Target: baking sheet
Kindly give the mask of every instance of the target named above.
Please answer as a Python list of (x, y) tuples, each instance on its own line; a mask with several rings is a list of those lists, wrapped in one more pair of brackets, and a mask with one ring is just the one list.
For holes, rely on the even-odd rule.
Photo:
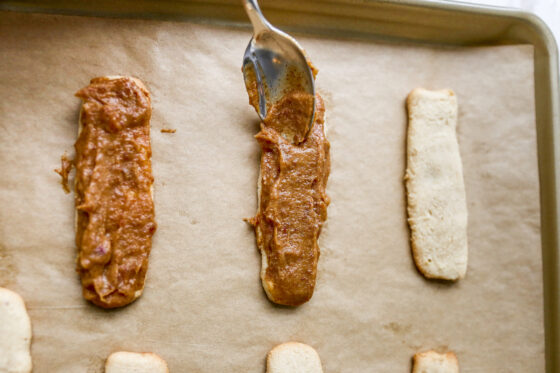
[[(259, 148), (252, 136), (259, 130), (255, 112), (248, 106), (240, 69), (242, 54), (250, 36), (249, 31), (201, 24), (3, 13), (0, 25), (1, 66), (0, 71), (0, 165), (3, 177), (0, 187), (0, 284), (19, 292), (27, 302), (34, 333), (32, 349), (35, 372), (101, 372), (104, 359), (115, 350), (152, 351), (162, 355), (173, 372), (263, 372), (266, 352), (276, 344), (294, 339), (312, 345), (320, 353), (326, 372), (408, 371), (413, 353), (430, 348), (455, 350), (463, 372), (544, 372), (544, 346), (538, 185), (533, 94), (533, 51), (531, 45), (451, 49), (297, 37), (320, 70), (317, 83), (326, 103), (332, 154), (329, 218), (320, 239), (321, 253), (316, 291), (310, 303), (296, 309), (274, 306), (266, 299), (259, 280), (260, 259), (251, 229), (241, 219), (255, 214)], [(74, 264), (73, 197), (63, 193), (54, 170), (64, 149), (72, 155), (80, 103), (72, 94), (97, 75), (129, 74), (141, 78), (150, 88), (153, 103), (152, 138), (156, 211), (158, 223), (144, 295), (127, 308), (105, 312), (83, 301)], [(463, 160), (469, 212), (469, 267), (466, 279), (454, 284), (426, 281), (416, 272), (410, 253), (403, 184), (406, 119), (404, 100), (409, 91), (417, 87), (454, 89), (459, 98), (459, 142)], [(159, 132), (163, 128), (176, 128), (175, 134)]]

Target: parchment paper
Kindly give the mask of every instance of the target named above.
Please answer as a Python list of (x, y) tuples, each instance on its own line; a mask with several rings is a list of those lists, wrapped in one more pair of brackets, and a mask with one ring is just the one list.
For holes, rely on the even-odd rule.
[[(252, 229), (242, 219), (255, 213), (259, 149), (253, 136), (259, 128), (256, 113), (249, 107), (240, 69), (242, 53), (250, 37), (250, 31), (203, 24), (1, 13), (0, 160), (0, 285), (19, 292), (27, 303), (34, 331), (32, 350), (35, 372), (101, 372), (104, 360), (113, 350), (152, 351), (164, 357), (172, 372), (264, 372), (265, 353), (277, 344), (293, 340), (310, 344), (319, 352), (326, 372), (409, 372), (413, 353), (430, 348), (456, 351), (463, 372), (544, 372), (543, 310), (537, 162), (534, 115), (532, 46), (442, 49), (436, 47), (297, 37), (319, 70), (317, 84), (326, 102), (332, 156), (329, 217), (320, 239), (321, 253), (316, 291), (310, 302), (298, 308), (276, 307), (268, 301), (259, 282), (260, 259)], [(75, 267), (73, 195), (64, 194), (54, 171), (64, 150), (73, 155), (80, 101), (72, 95), (93, 77), (118, 74), (138, 76), (147, 84), (153, 97), (152, 138), (157, 227), (145, 291), (140, 299), (126, 308), (106, 312), (84, 301)], [(469, 212), (469, 264), (467, 277), (456, 284), (427, 281), (416, 271), (411, 256), (406, 220), (404, 183), (406, 114), (404, 99), (418, 85), (429, 89), (452, 88), (458, 94), (460, 109), (458, 136), (463, 161)], [(163, 128), (178, 129), (174, 134), (159, 132)]]

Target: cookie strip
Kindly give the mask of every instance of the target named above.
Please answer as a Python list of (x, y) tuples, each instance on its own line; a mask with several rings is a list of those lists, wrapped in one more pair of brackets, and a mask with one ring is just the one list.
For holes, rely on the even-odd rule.
[(273, 348), (267, 355), (267, 373), (323, 373), (321, 362), (318, 354), (311, 346), (296, 342), (287, 342)]
[(459, 373), (459, 368), (457, 356), (452, 352), (441, 354), (431, 350), (424, 352), (415, 354), (413, 358), (413, 368), (412, 373)]
[(153, 179), (151, 165), (150, 127), (151, 105), (150, 96), (145, 86), (137, 79), (128, 77), (117, 76), (96, 78), (76, 94), (83, 102), (80, 118), (80, 131), (75, 147), (76, 151), (75, 166), (76, 170), (75, 189), (75, 199), (77, 212), (76, 231), (76, 243), (79, 250), (77, 269), (80, 274), (84, 298), (103, 308), (121, 307), (135, 300), (141, 295), (147, 270), (152, 237), (156, 229), (153, 196)]
[(168, 367), (165, 361), (155, 353), (138, 353), (121, 351), (119, 352), (112, 353), (108, 358), (105, 365), (105, 373), (169, 373)]
[(30, 321), (23, 299), (16, 293), (7, 289), (0, 287), (0, 372), (19, 373), (29, 373), (32, 369), (32, 362), (30, 352), (30, 346), (32, 334)]
[(468, 252), (467, 245), (467, 206), (459, 147), (456, 135), (457, 115), (457, 96), (450, 90), (430, 91), (419, 88), (410, 93), (407, 100), (408, 112), (407, 166), (405, 177), (408, 205), (408, 221), (411, 233), (412, 252), (416, 266), (425, 277), (434, 279), (455, 280), (464, 277), (467, 269)]

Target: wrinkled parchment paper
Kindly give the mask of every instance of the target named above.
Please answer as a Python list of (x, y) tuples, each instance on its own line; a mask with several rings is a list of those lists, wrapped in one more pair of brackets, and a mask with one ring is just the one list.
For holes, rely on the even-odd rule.
[[(443, 49), (433, 47), (297, 37), (320, 70), (316, 83), (326, 102), (332, 157), (329, 217), (320, 239), (321, 251), (316, 291), (310, 302), (298, 308), (276, 307), (267, 300), (259, 281), (260, 259), (252, 229), (242, 219), (255, 214), (259, 148), (253, 136), (258, 130), (257, 114), (249, 107), (240, 69), (243, 51), (250, 37), (250, 31), (200, 24), (1, 13), (0, 120), (0, 285), (19, 292), (27, 303), (34, 331), (32, 350), (35, 372), (101, 372), (104, 360), (113, 350), (154, 351), (168, 362), (171, 372), (264, 372), (265, 354), (278, 343), (294, 340), (310, 344), (319, 352), (326, 372), (409, 372), (411, 355), (424, 349), (455, 350), (463, 372), (544, 372), (543, 310), (537, 163), (534, 116), (532, 47), (526, 46)], [(73, 155), (80, 101), (72, 95), (95, 76), (118, 74), (139, 76), (150, 89), (153, 102), (152, 139), (158, 231), (155, 236), (145, 291), (140, 299), (126, 308), (106, 312), (84, 301), (75, 267), (73, 195), (64, 194), (54, 171), (64, 150)], [(463, 161), (469, 212), (469, 264), (467, 278), (455, 284), (427, 281), (416, 271), (411, 256), (405, 210), (404, 186), (406, 113), (404, 99), (418, 85), (430, 89), (453, 88), (460, 102), (458, 134)], [(159, 132), (163, 128), (177, 129), (173, 134)]]

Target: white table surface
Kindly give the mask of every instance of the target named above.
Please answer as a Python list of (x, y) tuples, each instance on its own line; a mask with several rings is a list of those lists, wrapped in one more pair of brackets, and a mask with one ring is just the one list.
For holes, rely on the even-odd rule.
[(516, 8), (531, 12), (537, 15), (544, 20), (553, 33), (557, 42), (557, 46), (560, 42), (560, 0), (460, 0), (463, 2), (487, 5)]

